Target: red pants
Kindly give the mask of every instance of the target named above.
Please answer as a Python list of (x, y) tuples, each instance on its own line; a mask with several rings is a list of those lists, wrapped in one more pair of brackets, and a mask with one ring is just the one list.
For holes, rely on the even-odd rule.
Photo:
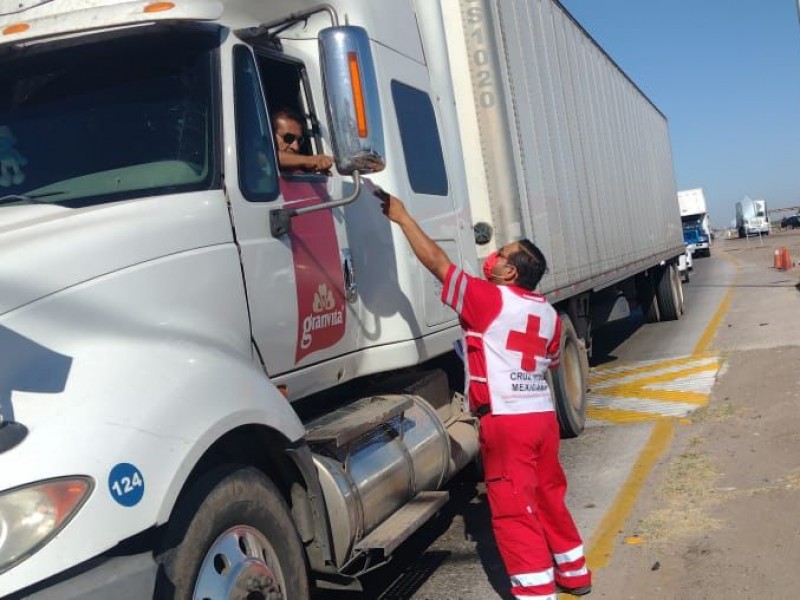
[(587, 569), (580, 535), (564, 502), (567, 483), (558, 455), (560, 435), (555, 412), (512, 415), (486, 415), (480, 421), (481, 452), (494, 533), (497, 545), (511, 581), (512, 592), (517, 598), (555, 600), (555, 583), (568, 589), (591, 585), (591, 574)]

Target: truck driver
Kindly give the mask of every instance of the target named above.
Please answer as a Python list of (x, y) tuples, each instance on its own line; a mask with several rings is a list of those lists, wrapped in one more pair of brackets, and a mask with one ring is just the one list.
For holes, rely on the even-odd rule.
[(291, 109), (284, 108), (273, 113), (272, 118), (273, 130), (280, 169), (288, 171), (299, 170), (307, 172), (324, 173), (330, 170), (334, 162), (332, 157), (324, 154), (310, 155), (301, 153), (302, 147), (305, 139), (301, 117)]

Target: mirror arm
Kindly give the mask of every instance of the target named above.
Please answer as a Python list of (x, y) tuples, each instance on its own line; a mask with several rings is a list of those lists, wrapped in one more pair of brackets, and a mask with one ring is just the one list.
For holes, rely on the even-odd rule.
[(238, 37), (244, 41), (251, 40), (266, 35), (271, 39), (299, 22), (308, 20), (312, 15), (324, 12), (328, 14), (332, 24), (335, 27), (339, 25), (339, 19), (335, 8), (329, 4), (320, 4), (306, 10), (290, 14), (289, 16), (253, 27), (239, 29), (234, 32)]
[(291, 216), (306, 214), (311, 212), (315, 212), (319, 210), (337, 208), (351, 203), (356, 200), (360, 193), (361, 189), (361, 180), (359, 171), (355, 170), (351, 175), (355, 185), (353, 193), (346, 197), (332, 202), (328, 202), (317, 205), (300, 208), (296, 209), (292, 209), (294, 214)]
[(277, 238), (287, 234), (291, 231), (291, 220), (293, 217), (314, 212), (336, 208), (350, 204), (357, 199), (361, 191), (361, 180), (359, 172), (356, 170), (352, 172), (352, 176), (355, 186), (353, 192), (349, 195), (341, 199), (296, 209), (292, 208), (283, 208), (274, 210), (270, 212), (270, 230), (273, 237)]

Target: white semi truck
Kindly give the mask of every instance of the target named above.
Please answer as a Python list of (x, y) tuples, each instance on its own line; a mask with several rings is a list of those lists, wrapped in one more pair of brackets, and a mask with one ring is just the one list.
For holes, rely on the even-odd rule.
[[(213, 598), (307, 598), (312, 587), (356, 588), (359, 576), (378, 567), (447, 500), (446, 481), (477, 456), (479, 422), (463, 410), (463, 371), (453, 347), (461, 335), (456, 316), (439, 301), (440, 286), (415, 260), (403, 237), (383, 216), (364, 176), (402, 197), (427, 232), (460, 264), (474, 273), (489, 250), (525, 234), (543, 248), (551, 267), (541, 286), (565, 321), (561, 364), (551, 380), (564, 436), (580, 434), (585, 416), (587, 361), (592, 329), (639, 302), (652, 319), (676, 319), (683, 310), (676, 265), (683, 250), (666, 119), (558, 3), (517, 0), (338, 0), (324, 5), (298, 0), (0, 0), (0, 487), (0, 597), (44, 599)], [(303, 151), (335, 154), (336, 168), (328, 175), (279, 171), (269, 113), (288, 106), (307, 120)]]
[(683, 230), (684, 242), (692, 248), (692, 254), (707, 256), (711, 256), (711, 243), (710, 216), (708, 215), (706, 199), (702, 187), (678, 191), (678, 200)]
[(735, 207), (736, 215), (736, 226), (739, 239), (754, 235), (769, 235), (770, 228), (767, 210), (766, 200), (753, 200), (746, 195), (741, 201), (737, 202)]

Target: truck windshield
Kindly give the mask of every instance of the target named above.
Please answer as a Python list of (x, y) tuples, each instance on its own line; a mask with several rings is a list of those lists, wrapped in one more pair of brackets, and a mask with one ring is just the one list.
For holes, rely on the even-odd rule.
[(702, 216), (692, 216), (690, 217), (683, 217), (682, 219), (684, 228), (700, 227), (702, 224), (702, 220), (703, 220)]
[(205, 189), (218, 182), (214, 96), (217, 36), (206, 31), (168, 31), (99, 39), (86, 43), (29, 49), (4, 56), (0, 68), (0, 197), (75, 207), (130, 198)]

